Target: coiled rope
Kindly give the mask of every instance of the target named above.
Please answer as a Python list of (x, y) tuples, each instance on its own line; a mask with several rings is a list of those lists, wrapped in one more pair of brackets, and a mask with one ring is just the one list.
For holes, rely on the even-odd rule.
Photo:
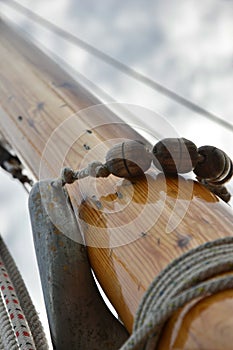
[(0, 349), (9, 350), (21, 349), (28, 350), (48, 350), (48, 344), (40, 320), (32, 302), (23, 280), (18, 269), (5, 244), (0, 235), (0, 286), (1, 290), (0, 295), (0, 332), (1, 340)]
[(191, 250), (172, 262), (157, 276), (148, 289), (143, 297), (137, 312), (134, 325), (133, 333), (127, 341), (121, 348), (121, 350), (130, 350), (155, 349), (158, 343), (161, 330), (164, 324), (172, 315), (176, 311), (190, 301), (199, 297), (204, 297), (224, 290), (233, 288), (233, 275), (229, 274), (221, 277), (216, 276), (223, 272), (233, 271), (233, 237), (226, 237), (210, 242), (208, 242)]

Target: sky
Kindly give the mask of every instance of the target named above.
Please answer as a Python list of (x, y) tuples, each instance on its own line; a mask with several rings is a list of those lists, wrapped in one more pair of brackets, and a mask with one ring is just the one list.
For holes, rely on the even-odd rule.
[[(124, 0), (124, 2), (113, 0), (102, 1), (88, 0), (84, 1), (64, 0), (41, 0), (35, 1), (23, 0), (18, 2), (55, 24), (123, 63), (218, 116), (233, 125), (233, 101), (232, 97), (233, 71), (233, 0), (207, 0), (203, 1), (189, 0)], [(176, 131), (178, 135), (191, 139), (198, 147), (205, 144), (214, 145), (224, 150), (233, 158), (232, 131), (189, 110), (118, 70), (71, 43), (63, 39), (10, 8), (5, 3), (0, 3), (0, 13), (23, 29), (34, 41), (37, 45), (51, 56), (55, 54), (63, 68), (69, 71), (91, 90), (100, 94), (106, 103), (115, 100), (123, 104), (139, 105), (146, 113), (138, 116), (137, 127), (146, 129), (152, 134), (158, 131), (159, 125), (154, 125), (154, 119), (146, 111), (151, 110), (164, 118)], [(45, 314), (42, 308), (42, 298), (38, 282), (37, 268), (34, 257), (27, 206), (27, 195), (22, 187), (10, 178), (7, 174), (0, 172), (0, 230), (10, 247), (25, 279), (32, 296), (45, 324)], [(229, 187), (233, 193), (232, 183)], [(25, 252), (25, 241), (28, 248)]]

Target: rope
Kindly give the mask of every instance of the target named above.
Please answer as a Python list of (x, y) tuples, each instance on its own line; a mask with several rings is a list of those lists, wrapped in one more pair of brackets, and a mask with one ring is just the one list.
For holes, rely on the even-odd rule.
[(1, 292), (3, 296), (5, 305), (6, 305), (7, 313), (8, 317), (10, 317), (11, 331), (13, 330), (13, 335), (15, 336), (16, 342), (13, 347), (10, 347), (11, 350), (22, 348), (20, 349), (35, 350), (36, 348), (33, 339), (24, 314), (22, 310), (18, 299), (15, 293), (15, 289), (14, 288), (11, 280), (2, 261), (0, 259), (0, 280)]
[(127, 342), (122, 346), (121, 350), (132, 350), (155, 349), (158, 343), (161, 330), (165, 323), (172, 315), (176, 311), (190, 301), (199, 297), (204, 297), (224, 290), (233, 288), (233, 276), (229, 275), (218, 277), (217, 275), (223, 272), (233, 271), (233, 237), (225, 237), (212, 242), (208, 242), (198, 247), (191, 250), (175, 260), (171, 263), (157, 276), (148, 289), (143, 297), (138, 309), (135, 320), (133, 332)]
[(4, 350), (3, 345), (0, 337), (0, 350)]
[[(47, 350), (48, 348), (47, 341), (41, 323), (19, 271), (5, 244), (0, 235), (0, 274), (1, 290), (4, 300), (2, 299), (0, 304), (2, 321), (0, 327), (2, 343), (6, 349), (19, 349), (19, 345), (23, 349), (30, 349)], [(15, 344), (8, 345), (9, 341), (13, 342), (14, 338), (18, 341)], [(15, 347), (13, 347), (17, 344), (20, 344)], [(3, 308), (4, 305), (5, 311)]]
[(70, 167), (66, 167), (62, 169), (60, 177), (57, 180), (57, 184), (62, 184), (62, 185), (74, 183), (77, 180), (82, 179), (89, 176), (96, 177), (105, 177), (109, 176), (110, 173), (105, 165), (98, 161), (94, 161), (90, 163), (89, 163), (87, 167), (82, 169), (78, 171), (73, 171)]
[(1, 292), (0, 294), (0, 325), (1, 343), (1, 347), (0, 349), (12, 349), (10, 350), (18, 349), (18, 345), (12, 327), (7, 311), (5, 307), (3, 298)]

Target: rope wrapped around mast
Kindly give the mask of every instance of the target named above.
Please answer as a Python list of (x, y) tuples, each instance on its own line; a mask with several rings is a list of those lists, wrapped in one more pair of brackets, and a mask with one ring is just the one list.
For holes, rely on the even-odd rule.
[(219, 277), (218, 274), (224, 272), (233, 271), (233, 237), (227, 237), (208, 242), (189, 251), (173, 261), (156, 277), (144, 295), (138, 309), (135, 320), (133, 332), (129, 339), (121, 348), (121, 350), (137, 350), (156, 349), (159, 339), (160, 333), (165, 323), (179, 308), (184, 306), (188, 302), (199, 297), (205, 297), (221, 291), (233, 288), (233, 274)]

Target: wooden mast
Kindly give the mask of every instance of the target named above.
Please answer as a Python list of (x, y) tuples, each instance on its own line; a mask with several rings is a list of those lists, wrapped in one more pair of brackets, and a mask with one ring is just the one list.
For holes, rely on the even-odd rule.
[[(74, 184), (68, 188), (73, 206), (80, 218), (80, 223), (89, 246), (89, 255), (92, 266), (105, 291), (116, 308), (127, 329), (131, 331), (136, 310), (143, 294), (154, 278), (170, 261), (191, 248), (199, 245), (204, 242), (231, 234), (233, 227), (233, 214), (230, 208), (207, 190), (190, 180), (180, 179), (165, 179), (162, 175), (156, 176), (153, 170), (149, 170), (147, 178), (130, 183), (126, 180), (120, 180), (114, 177), (107, 179), (98, 179), (93, 188), (91, 183)], [(36, 178), (57, 177), (63, 164), (77, 169), (91, 160), (103, 161), (106, 150), (121, 139), (143, 139), (139, 135), (104, 106), (93, 108), (100, 102), (69, 76), (32, 44), (26, 41), (14, 30), (0, 21), (0, 42), (0, 97), (1, 101), (0, 118), (0, 127), (3, 134)], [(214, 308), (216, 301), (224, 303), (226, 294), (222, 292), (209, 304), (208, 329), (212, 328), (212, 319), (221, 318), (221, 313)], [(169, 234), (165, 232), (176, 204), (182, 213), (173, 218), (175, 222), (175, 230)], [(120, 236), (115, 235), (114, 243), (109, 244), (109, 234), (113, 228), (117, 228)], [(233, 292), (229, 291), (228, 300), (232, 308), (233, 300)], [(182, 328), (182, 334), (186, 334), (186, 342), (184, 346), (190, 345), (187, 339), (189, 332)], [(211, 337), (221, 337), (220, 333), (213, 329)], [(130, 232), (132, 236), (124, 241), (125, 232)], [(76, 113), (89, 107), (90, 109), (71, 117)], [(193, 337), (199, 337), (199, 327)], [(205, 343), (201, 343), (198, 349), (204, 348)], [(189, 207), (182, 209), (188, 201)], [(143, 211), (144, 207), (149, 207), (148, 211)], [(150, 219), (155, 214), (156, 220)], [(169, 343), (162, 349), (169, 348)]]

